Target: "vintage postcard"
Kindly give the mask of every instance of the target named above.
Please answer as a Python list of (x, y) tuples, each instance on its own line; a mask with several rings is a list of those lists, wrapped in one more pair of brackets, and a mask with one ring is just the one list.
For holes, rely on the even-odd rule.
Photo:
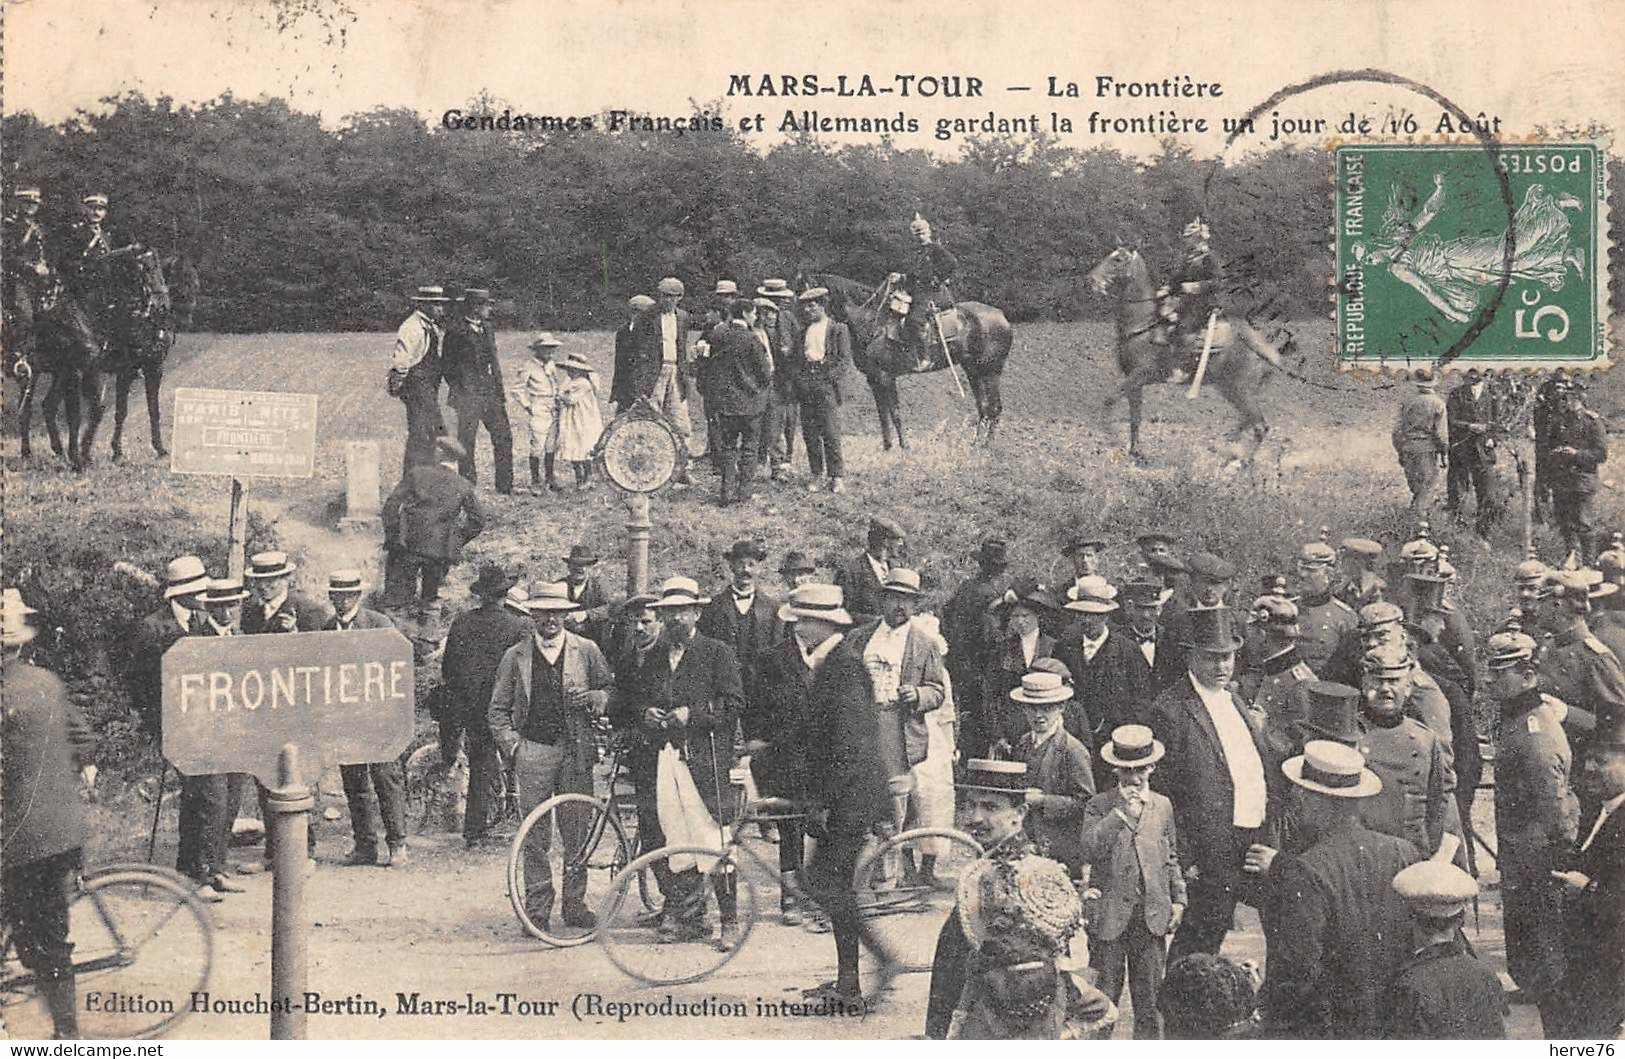
[(1625, 1014), (1625, 388), (1616, 371), (1625, 8), (1613, 0), (1551, 0), (1529, 11), (1460, 0), (752, 3), (746, 0), (3, 0), (0, 652), (0, 1033), (10, 1041), (83, 1038), (195, 1041), (1188, 1039), (1615, 1040)]

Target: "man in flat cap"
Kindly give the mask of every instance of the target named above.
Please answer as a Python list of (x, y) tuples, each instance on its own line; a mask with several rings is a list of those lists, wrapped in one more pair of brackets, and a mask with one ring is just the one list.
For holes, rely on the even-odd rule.
[(1448, 742), (1448, 721), (1442, 738), (1434, 728), (1406, 713), (1414, 690), (1414, 664), (1406, 647), (1391, 644), (1368, 652), (1362, 662), (1359, 748), (1371, 769), (1383, 778), (1383, 795), (1362, 805), (1362, 817), (1369, 828), (1412, 841), (1421, 855), (1435, 850), (1446, 832), (1460, 838), (1461, 828), (1454, 793), (1455, 780), (1444, 750)]
[(1389, 988), (1383, 1006), (1386, 1015), (1383, 1037), (1400, 1040), (1480, 1040), (1505, 1039), (1501, 982), (1495, 972), (1471, 953), (1460, 934), (1467, 906), (1477, 898), (1478, 884), (1470, 874), (1444, 860), (1431, 859), (1407, 866), (1395, 875), (1391, 887), (1410, 905), (1412, 920), (1411, 951)]
[(457, 437), (465, 452), (458, 469), (470, 482), (476, 482), (475, 451), (480, 426), (484, 425), (492, 444), (496, 492), (503, 495), (513, 494), (513, 437), (507, 412), (503, 373), (497, 352), (495, 329), (491, 324), (492, 300), (489, 289), (468, 287), (463, 290), (462, 311), (445, 332), (443, 367), (449, 390), (449, 400), (457, 419)]
[(1589, 562), (1593, 554), (1595, 523), (1593, 510), (1595, 497), (1600, 487), (1598, 468), (1608, 457), (1607, 431), (1599, 415), (1585, 406), (1586, 384), (1583, 377), (1577, 375), (1568, 379), (1561, 408), (1554, 418), (1550, 435), (1551, 445), (1549, 457), (1552, 469), (1552, 504), (1558, 529), (1566, 552), (1581, 563)]
[(486, 515), (472, 485), (457, 472), (465, 450), (453, 439), (442, 436), (434, 439), (441, 462), (410, 467), (382, 507), (388, 567), (395, 576), (386, 576), (386, 596), (392, 605), (406, 607), (416, 593), (423, 619), (427, 621), (447, 572), (460, 559), (462, 548), (486, 527)]
[(1367, 604), (1380, 599), (1386, 584), (1377, 573), (1383, 549), (1379, 542), (1361, 537), (1348, 537), (1340, 541), (1338, 551), (1339, 573), (1333, 594), (1355, 612)]
[[(632, 389), (637, 395), (649, 397), (666, 418), (686, 450), (690, 446), (691, 428), (688, 406), (690, 367), (690, 315), (678, 305), (685, 294), (683, 283), (674, 277), (667, 277), (658, 282), (656, 303), (645, 311), (635, 325)], [(678, 484), (693, 484), (685, 470), (678, 480)]]
[(401, 400), (405, 407), (407, 435), (403, 456), (403, 474), (416, 465), (433, 463), (436, 458), (434, 439), (446, 431), (438, 397), (443, 375), (442, 352), (445, 331), (444, 320), (451, 300), (441, 286), (420, 286), (411, 298), (413, 310), (399, 327), (391, 356), (387, 384), (389, 394)]
[(1323, 528), (1318, 539), (1304, 544), (1299, 550), (1294, 567), (1299, 632), (1299, 651), (1306, 663), (1319, 674), (1340, 643), (1354, 635), (1357, 625), (1356, 608), (1334, 594), (1332, 583), (1337, 554), (1328, 541), (1329, 531)]
[(798, 402), (803, 439), (807, 449), (810, 475), (808, 491), (817, 491), (827, 471), (831, 492), (844, 492), (844, 463), (842, 452), (840, 407), (843, 399), (842, 381), (852, 358), (852, 338), (847, 325), (828, 316), (828, 289), (816, 286), (799, 294), (802, 328), (789, 367), (792, 388)]
[(646, 294), (637, 294), (628, 299), (628, 321), (615, 331), (615, 344), (614, 365), (609, 398), (617, 414), (624, 413), (641, 395), (636, 384), (637, 331), (636, 326), (642, 315), (654, 307), (657, 302)]

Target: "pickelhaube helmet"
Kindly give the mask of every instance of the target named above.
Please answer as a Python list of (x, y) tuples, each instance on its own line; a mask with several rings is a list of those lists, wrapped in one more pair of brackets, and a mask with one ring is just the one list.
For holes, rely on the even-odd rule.
[(1536, 640), (1520, 631), (1504, 631), (1491, 636), (1488, 642), (1488, 654), (1486, 660), (1486, 667), (1493, 671), (1512, 667), (1533, 659), (1537, 647)]

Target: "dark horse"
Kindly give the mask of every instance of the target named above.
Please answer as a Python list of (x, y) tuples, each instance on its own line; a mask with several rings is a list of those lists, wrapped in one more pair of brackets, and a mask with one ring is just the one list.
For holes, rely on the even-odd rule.
[[(866, 378), (879, 412), (884, 448), (891, 449), (894, 426), (898, 445), (906, 449), (897, 388), (897, 375), (920, 372), (910, 352), (901, 356), (886, 334), (887, 314), (885, 303), (890, 283), (874, 289), (851, 279), (828, 273), (801, 273), (795, 286), (800, 290), (821, 285), (830, 291), (830, 316), (848, 324), (853, 333), (853, 363)], [(982, 303), (968, 300), (954, 305), (959, 321), (958, 334), (948, 342), (953, 363), (963, 368), (972, 389), (978, 413), (977, 440), (991, 444), (1002, 409), (1001, 376), (1012, 345), (1013, 331), (1001, 309)], [(934, 361), (925, 371), (941, 370), (947, 364)]]
[[(130, 387), (137, 372), (143, 375), (154, 451), (166, 455), (159, 427), (159, 400), (164, 360), (173, 344), (175, 332), (171, 300), (160, 261), (152, 250), (142, 250), (106, 260), (107, 303), (97, 315), (89, 313), (80, 298), (64, 291), (51, 311), (40, 314), (32, 349), (23, 356), (27, 366), (17, 373), (25, 379), (20, 399), (19, 422), (22, 455), (31, 455), (32, 401), (41, 376), (50, 375), (53, 381), (44, 398), (44, 414), (53, 452), (64, 453), (56, 412), (65, 407), (68, 431), (67, 456), (77, 470), (91, 462), (93, 440), (104, 410), (105, 374), (115, 374), (118, 397), (112, 451), (115, 460), (122, 456), (120, 443)], [(88, 403), (88, 415), (81, 416), (81, 400)]]
[[(1119, 390), (1107, 400), (1108, 409), (1119, 397), (1127, 397), (1130, 413), (1130, 455), (1142, 456), (1139, 439), (1144, 386), (1168, 380), (1161, 347), (1151, 341), (1159, 323), (1157, 287), (1139, 250), (1119, 245), (1087, 274), (1097, 291), (1116, 297), (1117, 364), (1126, 376)], [(1203, 383), (1216, 389), (1238, 413), (1239, 421), (1232, 438), (1250, 437), (1235, 454), (1238, 462), (1250, 461), (1268, 430), (1258, 399), (1261, 387), (1281, 359), (1278, 351), (1241, 316), (1226, 316), (1218, 323)]]

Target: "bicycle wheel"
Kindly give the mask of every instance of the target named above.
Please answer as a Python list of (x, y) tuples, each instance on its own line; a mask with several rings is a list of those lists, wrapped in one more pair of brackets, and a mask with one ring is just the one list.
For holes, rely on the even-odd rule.
[[(744, 946), (756, 922), (755, 887), (736, 848), (721, 852), (711, 846), (663, 847), (636, 858), (617, 878), (610, 896), (599, 912), (598, 940), (612, 963), (626, 974), (647, 984), (672, 985), (700, 980), (714, 974)], [(640, 887), (651, 885), (651, 880), (664, 880), (665, 908), (660, 915), (649, 914)], [(731, 946), (720, 943), (728, 904), (732, 905), (736, 933)]]
[[(70, 896), (69, 929), (77, 987), (79, 1031), (83, 1037), (105, 1039), (151, 1038), (167, 1032), (190, 1014), (191, 994), (206, 991), (212, 964), (213, 927), (204, 905), (192, 894), (195, 885), (177, 874), (151, 865), (110, 865), (80, 879)], [(3, 983), (9, 995), (3, 1016), (8, 1034), (14, 1037), (51, 1037), (52, 1023), (30, 973)]]
[[(592, 936), (594, 927), (578, 916), (603, 902), (619, 869), (631, 860), (631, 849), (617, 817), (600, 800), (585, 794), (567, 792), (544, 801), (527, 815), (511, 843), (508, 864), (508, 895), (525, 932), (560, 948), (582, 944)], [(572, 887), (582, 888), (579, 908), (570, 899)], [(576, 920), (574, 925), (566, 921), (566, 915)], [(562, 888), (563, 901), (556, 897)]]
[(963, 871), (980, 857), (984, 850), (967, 834), (950, 828), (924, 828), (907, 831), (886, 840), (862, 856), (854, 874), (854, 887), (863, 919), (864, 941), (890, 959), (898, 972), (930, 971), (939, 932), (955, 906), (957, 884)]

